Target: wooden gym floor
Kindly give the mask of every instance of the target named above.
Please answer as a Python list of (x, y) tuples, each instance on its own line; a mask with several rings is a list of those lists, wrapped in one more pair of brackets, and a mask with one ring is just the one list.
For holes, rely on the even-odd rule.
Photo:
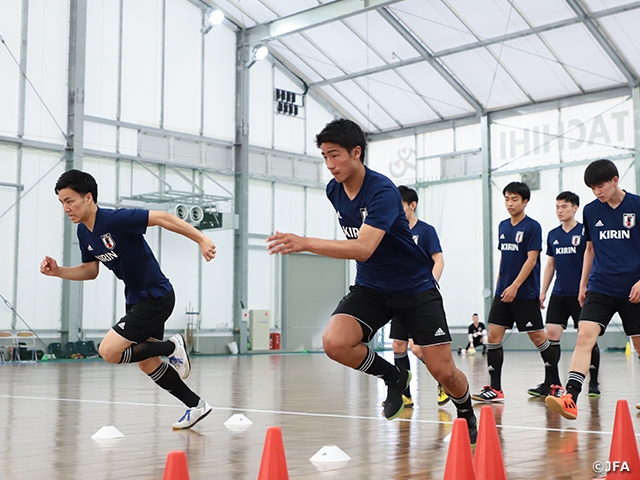
[[(187, 455), (191, 479), (257, 479), (267, 427), (281, 426), (290, 479), (442, 479), (448, 446), (442, 439), (450, 433), (455, 410), (451, 403), (439, 409), (436, 402), (436, 384), (424, 367), (411, 362), (415, 377), (411, 385), (416, 407), (390, 423), (382, 417), (380, 403), (386, 396), (383, 381), (335, 364), (323, 354), (230, 356), (195, 358), (188, 384), (214, 407), (213, 413), (190, 431), (172, 431), (171, 426), (185, 410), (174, 398), (157, 387), (133, 365), (110, 365), (100, 360), (0, 365), (0, 422), (3, 440), (0, 446), (0, 479), (161, 479), (168, 451), (183, 450)], [(526, 389), (542, 381), (543, 369), (539, 354), (532, 352), (506, 352), (503, 380), (506, 401), (493, 407), (509, 479), (592, 479), (594, 461), (607, 461), (616, 401), (621, 398), (629, 400), (635, 431), (640, 433), (640, 415), (634, 407), (640, 399), (640, 360), (622, 353), (602, 353), (600, 399), (589, 399), (584, 393), (579, 400), (580, 416), (572, 423), (545, 408), (544, 401), (527, 396)], [(336, 445), (351, 457), (347, 465), (337, 470), (321, 471), (308, 460), (325, 445)], [(486, 362), (482, 356), (454, 357), (469, 378), (474, 392), (487, 383)], [(90, 437), (103, 426), (115, 425), (126, 437), (99, 443)], [(223, 423), (234, 413), (242, 413), (254, 423), (243, 432), (230, 431)], [(565, 378), (571, 352), (562, 352), (561, 375)]]

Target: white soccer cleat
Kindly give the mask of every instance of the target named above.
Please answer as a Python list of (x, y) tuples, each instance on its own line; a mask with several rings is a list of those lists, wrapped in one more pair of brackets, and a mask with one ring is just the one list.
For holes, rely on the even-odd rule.
[(171, 365), (178, 373), (181, 378), (184, 379), (188, 378), (191, 369), (191, 365), (189, 357), (185, 347), (185, 342), (184, 338), (181, 334), (177, 334), (168, 339), (175, 344), (175, 350), (168, 358)]
[(179, 421), (172, 425), (173, 430), (188, 429), (192, 427), (197, 423), (208, 415), (212, 411), (212, 407), (208, 403), (201, 398), (197, 406), (186, 410), (185, 414), (181, 417)]

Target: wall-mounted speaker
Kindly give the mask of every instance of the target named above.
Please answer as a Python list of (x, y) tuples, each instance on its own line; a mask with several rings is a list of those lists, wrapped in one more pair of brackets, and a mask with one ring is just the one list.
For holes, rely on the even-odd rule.
[(187, 206), (182, 204), (179, 204), (175, 206), (174, 211), (174, 215), (182, 220), (187, 221), (188, 221), (189, 215), (189, 210)]

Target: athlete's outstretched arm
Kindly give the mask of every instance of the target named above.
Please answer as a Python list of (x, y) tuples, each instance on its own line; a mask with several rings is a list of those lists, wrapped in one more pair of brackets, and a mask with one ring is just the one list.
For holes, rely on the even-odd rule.
[(98, 261), (83, 263), (80, 265), (73, 267), (62, 267), (57, 264), (56, 260), (49, 256), (45, 256), (40, 265), (40, 272), (45, 275), (57, 277), (69, 280), (81, 281), (94, 279), (98, 276), (99, 270), (99, 263)]
[(305, 251), (329, 257), (341, 259), (351, 259), (363, 262), (367, 260), (375, 251), (385, 234), (384, 230), (379, 229), (366, 224), (363, 224), (359, 231), (358, 238), (351, 240), (330, 240), (307, 237), (302, 237), (294, 234), (277, 232), (266, 239), (268, 243), (267, 248), (270, 254), (280, 253), (286, 254)]
[(594, 256), (593, 244), (592, 241), (587, 241), (586, 247), (583, 258), (583, 264), (578, 299), (581, 307), (583, 306), (586, 295), (588, 281), (592, 267)]
[(160, 211), (149, 211), (149, 215), (148, 226), (159, 226), (163, 228), (186, 237), (197, 243), (200, 247), (201, 253), (207, 262), (213, 259), (216, 254), (216, 248), (211, 239), (191, 225), (168, 212)]
[(540, 295), (540, 308), (543, 309), (545, 308), (544, 304), (547, 292), (554, 275), (555, 271), (555, 258), (552, 256), (548, 256), (547, 261), (543, 275), (543, 280)]

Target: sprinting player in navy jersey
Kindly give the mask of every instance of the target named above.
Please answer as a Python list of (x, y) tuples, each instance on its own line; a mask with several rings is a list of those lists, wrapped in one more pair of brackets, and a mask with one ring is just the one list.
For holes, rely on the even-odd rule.
[(323, 335), (323, 347), (329, 357), (344, 365), (383, 379), (389, 389), (384, 406), (385, 417), (390, 420), (396, 418), (404, 409), (402, 395), (411, 379), (411, 371), (389, 364), (366, 345), (379, 329), (397, 315), (407, 327), (415, 343), (421, 347), (428, 371), (446, 388), (456, 406), (459, 418), (466, 418), (472, 444), (477, 437), (476, 420), (469, 396), (468, 382), (463, 372), (456, 368), (450, 349), (451, 340), (440, 294), (435, 285), (427, 255), (413, 240), (398, 190), (388, 178), (365, 167), (364, 162), (366, 142), (362, 129), (351, 120), (340, 119), (330, 122), (315, 138), (333, 178), (327, 186), (327, 196), (334, 206), (340, 224), (347, 240), (327, 240), (277, 232), (267, 239), (269, 252), (285, 254), (306, 251), (330, 257), (357, 260), (357, 272), (355, 284), (337, 306)]
[(609, 160), (600, 159), (593, 162), (586, 168), (584, 175), (585, 184), (590, 187), (597, 198), (585, 206), (583, 211), (584, 235), (586, 245), (578, 299), (582, 307), (576, 346), (572, 356), (566, 389), (566, 393), (560, 392), (546, 397), (547, 405), (567, 419), (576, 419), (578, 414), (577, 402), (585, 377), (589, 370), (591, 353), (599, 335), (603, 335), (612, 317), (616, 312), (620, 315), (625, 333), (632, 338), (636, 350), (640, 349), (640, 254), (640, 232), (637, 221), (640, 211), (640, 197), (622, 190), (619, 185), (619, 175), (616, 165)]
[[(419, 200), (417, 193), (414, 189), (402, 185), (398, 187), (401, 195), (403, 209), (408, 220), (414, 242), (426, 252), (429, 265), (434, 278), (438, 283), (444, 268), (444, 259), (440, 242), (434, 227), (418, 219), (415, 212)], [(407, 329), (400, 320), (395, 317), (391, 320), (389, 337), (393, 340), (392, 347), (394, 354), (394, 364), (410, 370), (410, 362), (407, 354), (409, 347), (420, 361), (424, 362), (421, 349), (414, 344)], [(440, 384), (438, 384), (438, 403), (441, 407), (449, 401), (449, 397)], [(406, 407), (413, 407), (414, 403), (411, 394), (409, 385), (402, 396)]]
[[(188, 408), (184, 416), (172, 426), (174, 430), (190, 428), (209, 414), (212, 408), (182, 381), (189, 376), (191, 366), (182, 335), (178, 334), (163, 342), (164, 324), (173, 311), (175, 297), (172, 285), (162, 272), (158, 263), (143, 235), (149, 226), (160, 226), (168, 230), (181, 234), (199, 244), (202, 255), (208, 262), (215, 257), (216, 250), (212, 241), (189, 224), (166, 212), (131, 209), (104, 209), (97, 206), (98, 191), (96, 181), (90, 174), (76, 170), (69, 170), (59, 177), (55, 189), (64, 211), (72, 222), (78, 225), (77, 235), (82, 255), (82, 265), (71, 267), (60, 267), (53, 258), (46, 256), (40, 264), (40, 270), (44, 275), (79, 281), (96, 279), (101, 263), (125, 283), (126, 315), (118, 320), (99, 345), (99, 353), (109, 363), (136, 363), (154, 382), (184, 403)], [(166, 356), (168, 361), (161, 360), (160, 356)]]
[[(547, 263), (544, 271), (540, 297), (540, 308), (543, 310), (547, 292), (555, 273), (556, 277), (546, 315), (546, 334), (551, 344), (551, 348), (556, 350), (559, 359), (561, 354), (560, 339), (563, 332), (567, 327), (569, 317), (573, 318), (574, 328), (578, 328), (581, 307), (578, 298), (584, 253), (586, 248), (583, 225), (575, 220), (575, 216), (579, 206), (579, 196), (572, 192), (566, 191), (560, 193), (556, 198), (556, 213), (561, 225), (551, 230), (547, 237)], [(599, 348), (596, 342), (591, 354), (589, 396), (596, 397), (600, 395), (598, 384), (598, 375), (600, 356)], [(546, 397), (549, 393), (551, 384), (546, 381), (527, 391), (530, 395), (538, 397)]]
[(552, 376), (554, 371), (557, 378), (557, 367), (558, 359), (545, 335), (539, 304), (540, 284), (540, 263), (539, 254), (542, 248), (541, 224), (525, 215), (525, 208), (530, 198), (530, 189), (526, 184), (519, 182), (512, 182), (503, 189), (506, 207), (510, 215), (509, 219), (502, 221), (499, 226), (498, 248), (501, 252), (501, 260), (496, 292), (490, 311), (488, 321), (489, 327), (487, 361), (491, 382), (471, 398), (477, 401), (504, 401), (504, 395), (501, 384), (501, 375), (504, 356), (502, 342), (506, 330), (512, 328), (515, 323), (519, 331), (527, 333), (540, 352), (545, 365), (545, 377), (551, 377), (553, 384), (560, 381)]

